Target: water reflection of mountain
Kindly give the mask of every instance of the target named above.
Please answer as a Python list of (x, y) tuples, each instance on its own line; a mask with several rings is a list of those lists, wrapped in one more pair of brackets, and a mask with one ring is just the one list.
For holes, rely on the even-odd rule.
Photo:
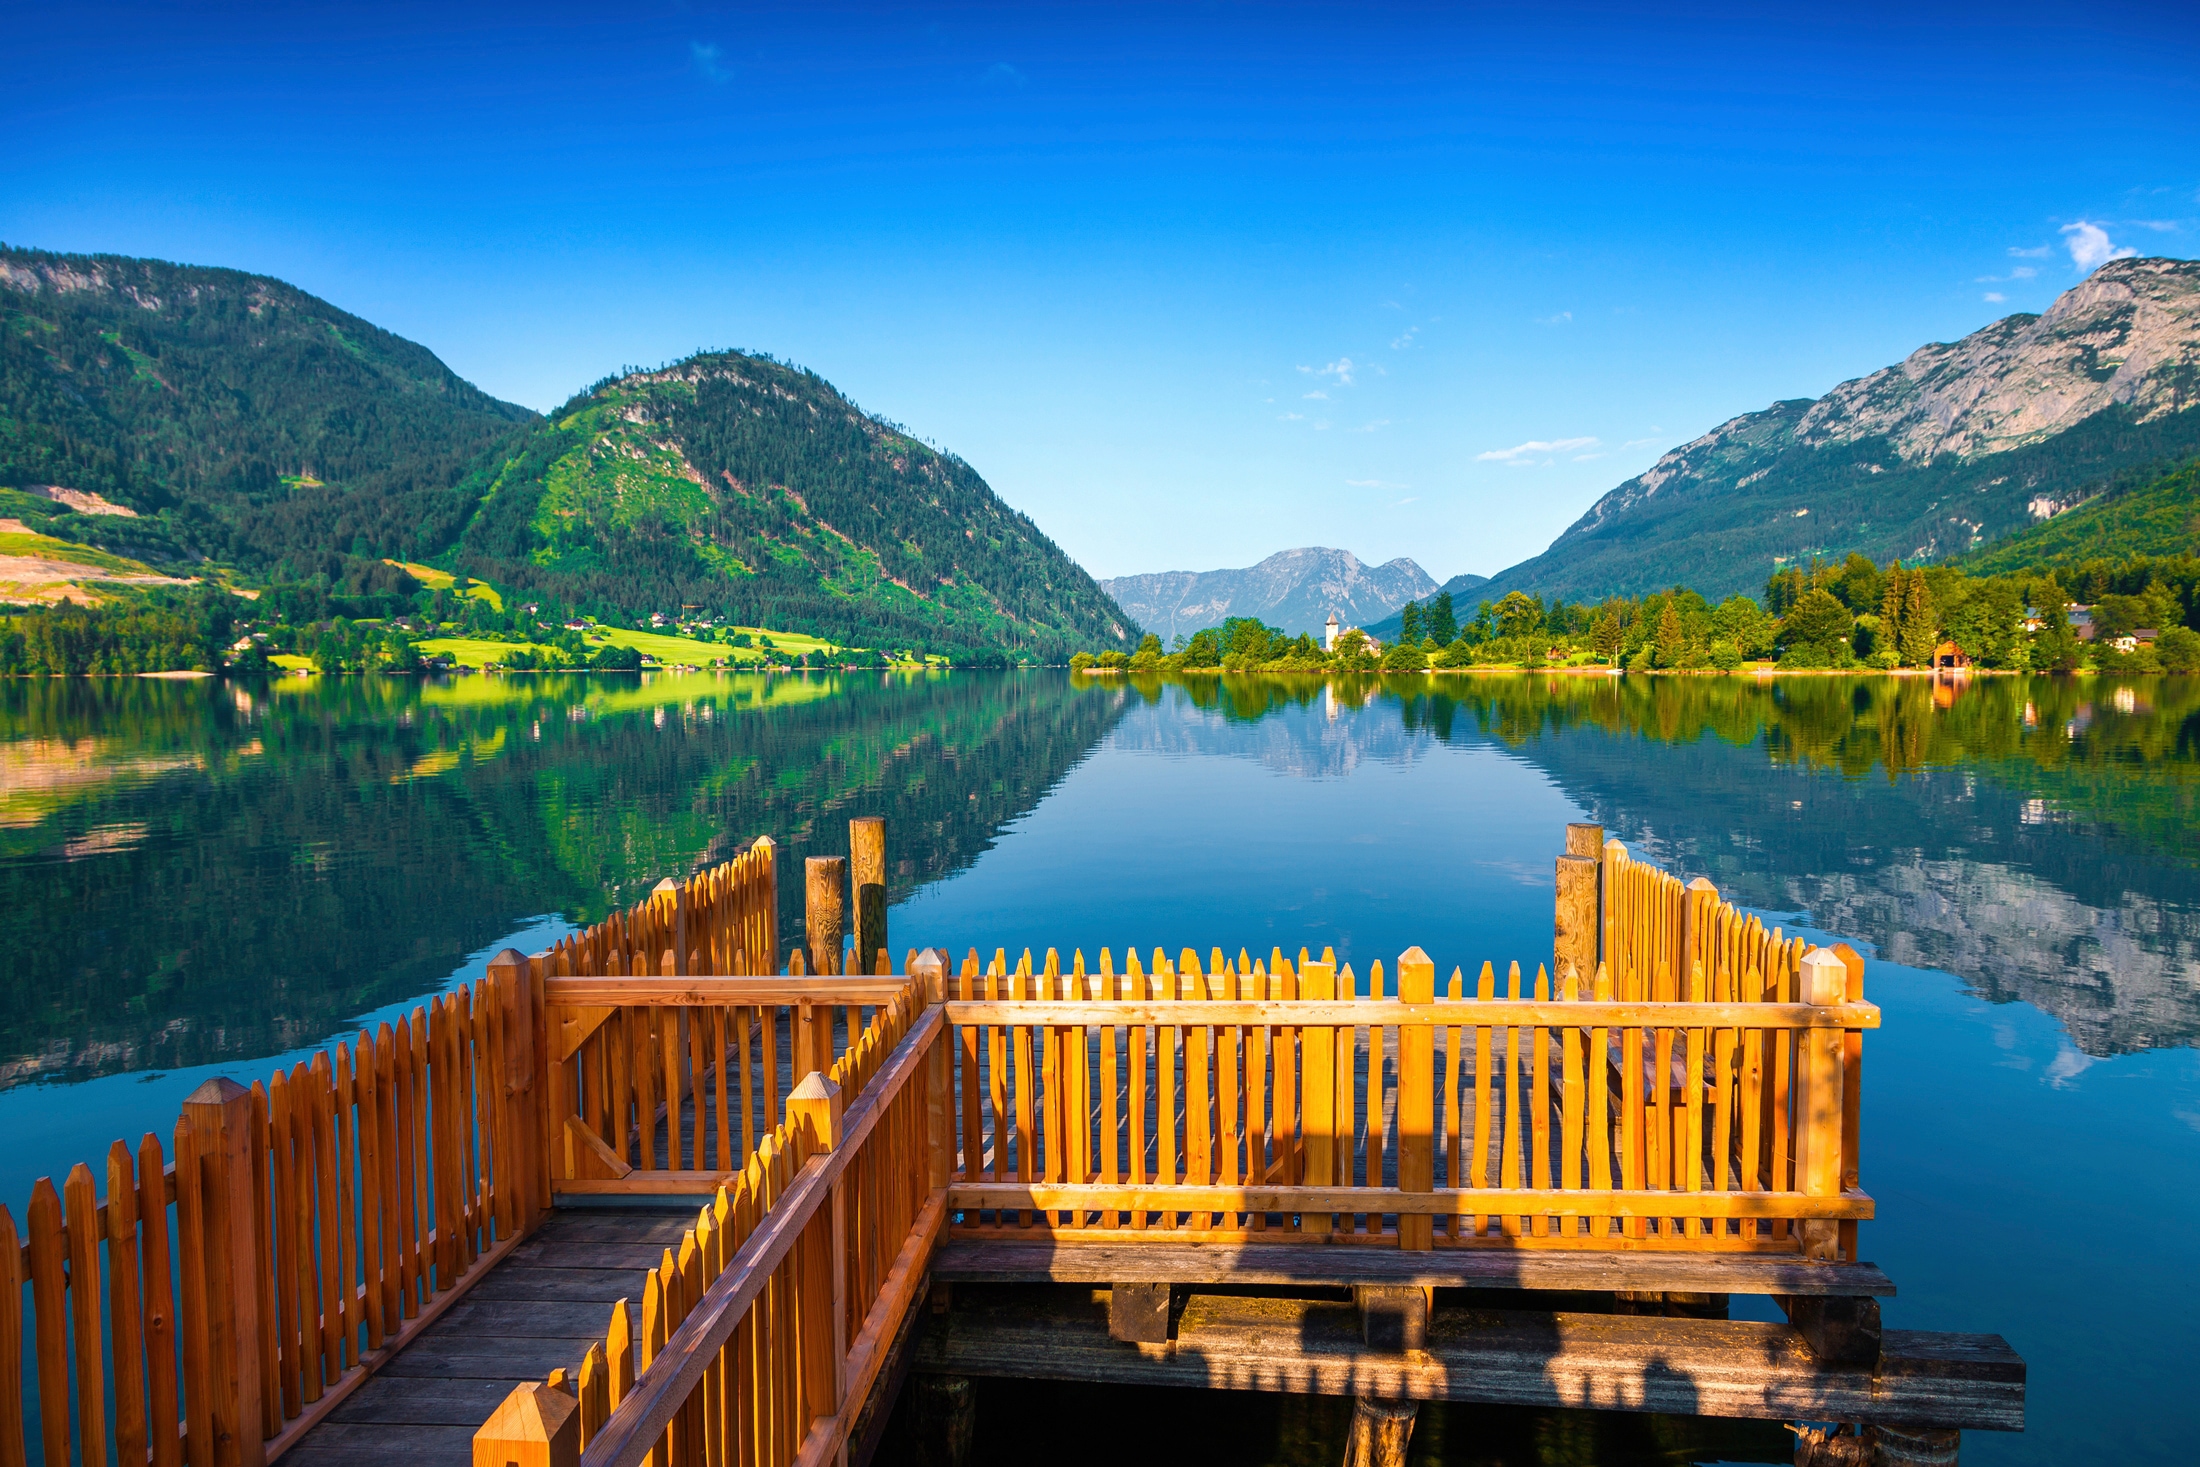
[(2085, 1052), (2099, 1054), (2200, 1041), (2200, 871), (2193, 846), (2200, 687), (2157, 679), (2141, 693), (2066, 680), (1991, 680), (1935, 705), (1932, 687), (1914, 680), (1816, 681), (1768, 688), (1722, 680), (1627, 680), (1627, 686), (1558, 691), (1486, 683), (1441, 713), (1426, 699), (1408, 717), (1460, 737), (1500, 737), (1641, 854), (1715, 880), (1727, 895), (1752, 906), (1807, 910), (1819, 926), (1872, 941), (1887, 958), (1959, 974), (1995, 1000), (2020, 999), (2057, 1016)]
[[(1300, 778), (1341, 777), (1371, 762), (1411, 763), (1431, 751), (1426, 735), (1406, 726), (1381, 698), (1379, 684), (1369, 678), (1361, 689), (1342, 684), (1332, 689), (1313, 679), (1297, 679), (1264, 688), (1214, 684), (1196, 690), (1174, 685), (1140, 701), (1111, 734), (1111, 748), (1178, 758), (1200, 757), (1246, 759), (1277, 773)], [(1225, 715), (1220, 719), (1183, 715), (1184, 704)], [(1300, 717), (1268, 716), (1292, 711)]]
[(1074, 695), (1062, 679), (972, 675), (924, 679), (887, 675), (840, 679), (511, 677), (421, 685), (407, 679), (285, 680), (257, 689), (108, 679), (0, 684), (0, 938), (10, 955), (0, 993), (0, 1081), (187, 1065), (277, 1051), (324, 1036), (350, 1015), (426, 990), (464, 957), (539, 912), (589, 920), (760, 832), (782, 841), (782, 927), (799, 930), (802, 857), (846, 851), (845, 818), (876, 813), (890, 820), (893, 900), (968, 865), (1100, 742), (1122, 713), (1125, 698)]

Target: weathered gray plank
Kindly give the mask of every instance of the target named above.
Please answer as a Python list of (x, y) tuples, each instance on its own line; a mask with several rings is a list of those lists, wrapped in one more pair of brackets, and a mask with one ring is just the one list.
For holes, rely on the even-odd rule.
[(430, 1336), (417, 1341), (382, 1368), (381, 1377), (539, 1379), (558, 1368), (576, 1369), (593, 1340), (563, 1337), (486, 1339), (469, 1335)]
[[(331, 1423), (443, 1426), (478, 1428), (522, 1379), (516, 1372), (503, 1378), (422, 1379), (379, 1375), (364, 1384), (331, 1415)], [(299, 1445), (309, 1444), (318, 1431)]]
[(1892, 1296), (1896, 1287), (1875, 1264), (1814, 1264), (1790, 1256), (1579, 1252), (1548, 1250), (1442, 1249), (1412, 1252), (1383, 1247), (1270, 1245), (1037, 1243), (950, 1240), (934, 1255), (933, 1277), (950, 1282), (1173, 1283), (1182, 1285), (1333, 1286), (1367, 1283), (1563, 1291), (1637, 1290), (1658, 1292)]
[(1107, 1339), (1104, 1291), (1080, 1289), (957, 1289), (955, 1309), (926, 1322), (914, 1363), (920, 1369), (951, 1373), (1654, 1412), (1792, 1420), (1904, 1421), (1960, 1428), (2022, 1430), (2025, 1365), (1998, 1336), (1886, 1334), (1882, 1370), (1820, 1366), (1791, 1326), (1773, 1324), (1585, 1314), (1439, 1309), (1431, 1320), (1428, 1351), (1408, 1356), (1375, 1354), (1362, 1345), (1357, 1312), (1349, 1303), (1193, 1295), (1172, 1345), (1130, 1346)]
[(625, 1296), (638, 1308), (645, 1282), (643, 1270), (542, 1267), (514, 1268), (500, 1267), (476, 1285), (468, 1297), (469, 1301), (594, 1302), (606, 1310), (613, 1301)]
[(531, 1338), (600, 1335), (609, 1323), (609, 1303), (477, 1300), (471, 1296), (454, 1305), (441, 1323), (444, 1330), (464, 1330), (484, 1339), (508, 1337)]
[(680, 1239), (677, 1235), (667, 1243), (649, 1241), (559, 1240), (538, 1244), (532, 1239), (516, 1248), (504, 1268), (598, 1268), (644, 1270), (658, 1265), (667, 1246), (677, 1251)]
[(408, 1467), (471, 1467), (473, 1426), (415, 1426), (361, 1425), (332, 1421), (321, 1424), (280, 1460), (288, 1467), (385, 1467), (394, 1462)]

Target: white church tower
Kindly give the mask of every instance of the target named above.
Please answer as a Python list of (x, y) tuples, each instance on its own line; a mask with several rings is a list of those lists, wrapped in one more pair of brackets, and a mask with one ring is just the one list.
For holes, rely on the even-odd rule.
[(1326, 654), (1334, 652), (1341, 629), (1340, 622), (1333, 609), (1328, 616), (1323, 635), (1323, 649)]

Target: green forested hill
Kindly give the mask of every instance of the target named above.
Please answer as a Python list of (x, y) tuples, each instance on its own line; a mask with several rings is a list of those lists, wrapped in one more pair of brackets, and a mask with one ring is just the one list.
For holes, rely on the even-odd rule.
[(818, 376), (759, 357), (722, 353), (601, 383), (545, 420), (467, 384), (426, 350), (271, 277), (116, 256), (67, 255), (0, 246), (0, 518), (174, 569), (212, 558), (260, 579), (341, 581), (350, 590), (412, 587), (382, 561), (432, 562), (613, 620), (695, 608), (744, 624), (777, 626), (871, 646), (1068, 651), (1134, 645), (1136, 628), (1088, 575), (964, 463), (857, 409)]
[(466, 486), (482, 498), (453, 561), (476, 577), (585, 605), (641, 612), (704, 608), (744, 624), (788, 626), (865, 644), (1027, 648), (1044, 652), (1132, 646), (1135, 627), (1097, 585), (1026, 517), (1005, 505), (970, 466), (859, 410), (821, 378), (770, 359), (730, 352), (700, 355), (666, 369), (606, 381), (560, 408)]
[(2138, 554), (2155, 558), (2200, 555), (2200, 458), (2126, 492), (2110, 492), (1993, 545), (1966, 562), (1966, 568), (1979, 575), (2011, 573), (2046, 565), (2072, 563), (2095, 558), (2124, 559)]
[(276, 279), (241, 272), (106, 255), (69, 255), (0, 246), (0, 487), (56, 486), (100, 495), (140, 516), (58, 514), (52, 500), (6, 492), (0, 515), (32, 518), (51, 532), (164, 563), (213, 558), (268, 570), (287, 560), (300, 575), (342, 555), (421, 558), (451, 542), (471, 507), (454, 489), (469, 462), (534, 414), (489, 396), (452, 373), (430, 352)]

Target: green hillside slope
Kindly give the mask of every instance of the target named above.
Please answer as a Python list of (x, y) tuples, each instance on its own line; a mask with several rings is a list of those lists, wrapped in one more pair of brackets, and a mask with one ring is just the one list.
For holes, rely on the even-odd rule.
[(1004, 504), (970, 466), (859, 410), (820, 377), (769, 359), (730, 352), (701, 355), (666, 369), (607, 381), (562, 407), (468, 483), (482, 500), (453, 558), (472, 575), (580, 605), (640, 613), (698, 607), (738, 623), (793, 627), (863, 644), (1024, 648), (1047, 653), (1134, 645), (1136, 628), (1096, 584), (1027, 518)]
[[(276, 279), (235, 271), (105, 255), (69, 255), (0, 246), (0, 485), (14, 488), (0, 512), (64, 537), (167, 564), (210, 557), (268, 570), (287, 560), (296, 574), (329, 569), (340, 556), (420, 558), (451, 542), (472, 507), (455, 485), (483, 449), (535, 415), (493, 398), (456, 376), (430, 352)], [(22, 489), (51, 485), (98, 496), (136, 514), (81, 515)]]
[(2128, 492), (2108, 493), (1991, 546), (1964, 562), (1976, 574), (2006, 574), (2039, 566), (2077, 562), (2099, 557), (2121, 560), (2138, 554), (2158, 558), (2200, 554), (2200, 458)]

